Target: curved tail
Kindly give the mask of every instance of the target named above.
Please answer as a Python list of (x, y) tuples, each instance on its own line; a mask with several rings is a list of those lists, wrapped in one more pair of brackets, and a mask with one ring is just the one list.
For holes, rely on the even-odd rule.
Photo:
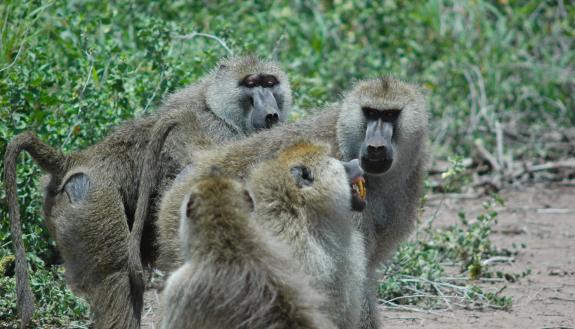
[(130, 235), (128, 245), (128, 270), (134, 309), (136, 314), (140, 314), (143, 307), (143, 295), (145, 288), (143, 268), (140, 251), (142, 237), (146, 219), (148, 216), (150, 197), (154, 188), (158, 185), (159, 181), (158, 173), (160, 165), (161, 152), (166, 139), (173, 128), (177, 125), (177, 121), (168, 119), (169, 120), (161, 121), (153, 128), (152, 136), (146, 148), (146, 153), (144, 157), (144, 163), (140, 175), (140, 180), (138, 198), (134, 221)]
[(6, 190), (6, 196), (8, 204), (13, 247), (16, 259), (15, 264), (15, 268), (17, 295), (17, 303), (21, 321), (21, 327), (24, 328), (28, 325), (33, 315), (34, 309), (34, 297), (31, 290), (27, 271), (28, 267), (22, 237), (22, 233), (17, 192), (16, 169), (16, 160), (21, 151), (26, 150), (41, 168), (48, 173), (60, 176), (66, 169), (67, 157), (41, 140), (33, 132), (25, 132), (16, 136), (12, 140), (7, 146), (4, 161), (5, 166), (4, 171)]

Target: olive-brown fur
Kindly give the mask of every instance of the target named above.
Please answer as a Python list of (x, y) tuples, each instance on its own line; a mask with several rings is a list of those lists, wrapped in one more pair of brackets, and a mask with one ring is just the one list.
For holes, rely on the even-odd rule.
[(238, 142), (231, 143), (222, 148), (198, 155), (192, 169), (200, 173), (212, 166), (218, 166), (224, 174), (240, 177), (247, 177), (252, 167), (260, 162), (276, 157), (278, 151), (295, 140), (303, 138), (312, 138), (329, 143), (332, 147), (331, 154), (337, 158), (347, 160), (357, 158), (361, 144), (366, 134), (366, 120), (362, 112), (362, 106), (385, 109), (400, 109), (394, 140), (396, 144), (395, 159), (390, 169), (382, 175), (372, 175), (366, 172), (367, 196), (367, 205), (363, 213), (357, 215), (365, 241), (366, 253), (368, 258), (367, 271), (367, 278), (361, 328), (379, 328), (376, 306), (376, 269), (386, 260), (390, 258), (400, 242), (406, 239), (414, 227), (422, 194), (425, 173), (427, 137), (427, 107), (424, 95), (417, 86), (391, 77), (384, 77), (375, 79), (360, 81), (346, 93), (340, 102), (328, 106), (322, 112), (295, 123), (286, 125), (270, 131), (262, 132)]
[[(190, 155), (201, 149), (240, 139), (255, 131), (243, 120), (239, 120), (245, 113), (239, 103), (239, 83), (245, 75), (263, 73), (275, 75), (281, 83), (274, 89), (281, 114), (280, 120), (284, 120), (291, 107), (291, 93), (286, 76), (275, 63), (263, 61), (253, 57), (239, 57), (223, 60), (215, 70), (196, 83), (168, 97), (159, 111), (147, 116), (123, 123), (99, 143), (79, 152), (63, 155), (38, 139), (33, 133), (27, 132), (16, 137), (7, 147), (5, 174), (15, 252), (17, 259), (17, 291), (23, 326), (27, 325), (33, 311), (33, 303), (27, 278), (17, 201), (15, 161), (20, 152), (25, 149), (49, 175), (45, 186), (43, 210), (50, 233), (63, 257), (67, 280), (74, 292), (85, 297), (91, 306), (96, 328), (138, 328), (143, 304), (143, 283), (130, 280), (128, 247), (130, 228), (133, 222), (142, 182), (153, 182), (148, 201), (152, 208), (147, 217), (154, 218), (157, 196), (189, 161)], [(164, 137), (166, 142), (159, 145), (162, 151), (152, 177), (141, 177), (150, 173), (142, 168), (149, 142), (157, 140)], [(155, 257), (152, 226), (147, 218), (143, 231), (142, 257), (145, 263), (152, 263)]]
[[(250, 217), (251, 205), (241, 184), (235, 180), (214, 175), (202, 178), (189, 175), (182, 179), (182, 184), (186, 186), (184, 198), (180, 193), (167, 193), (163, 200), (177, 198), (177, 203), (162, 203), (160, 219), (166, 206), (170, 207), (168, 217), (179, 221), (179, 234), (184, 262), (168, 279), (162, 298), (162, 328), (168, 329), (201, 328), (260, 329), (289, 329), (293, 328), (324, 329), (333, 328), (333, 324), (320, 312), (318, 306), (323, 300), (316, 290), (310, 287), (308, 278), (300, 271), (290, 255), (288, 247), (259, 228)], [(172, 218), (173, 205), (178, 208), (179, 217)]]
[[(353, 328), (359, 325), (361, 312), (362, 290), (365, 277), (365, 258), (362, 237), (356, 226), (351, 210), (351, 196), (350, 183), (342, 163), (328, 156), (330, 151), (328, 145), (313, 143), (302, 140), (282, 148), (277, 157), (265, 161), (254, 169), (248, 179), (248, 188), (255, 204), (254, 219), (258, 227), (290, 247), (291, 254), (301, 269), (311, 277), (311, 285), (327, 298), (321, 305), (321, 309), (333, 322), (336, 328)], [(189, 185), (187, 177), (203, 176), (189, 167), (176, 180), (173, 186), (163, 197), (160, 215), (158, 219), (158, 232), (162, 234), (158, 240), (160, 244), (160, 261), (165, 271), (172, 271), (190, 257), (197, 260), (193, 254), (186, 257), (179, 244), (179, 210)], [(299, 186), (294, 179), (293, 167), (305, 167), (313, 176), (313, 182), (305, 186)], [(214, 234), (211, 243), (212, 250), (219, 250), (220, 239)], [(227, 226), (219, 229), (240, 230)], [(190, 244), (195, 243), (194, 237), (189, 237)], [(225, 199), (219, 207), (225, 208)], [(211, 211), (216, 211), (217, 206), (213, 206)], [(216, 190), (214, 197), (219, 196)], [(250, 226), (250, 230), (256, 229)]]

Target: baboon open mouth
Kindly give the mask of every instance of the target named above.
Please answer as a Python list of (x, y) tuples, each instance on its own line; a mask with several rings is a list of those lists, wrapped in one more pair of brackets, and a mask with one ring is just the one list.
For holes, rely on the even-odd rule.
[(353, 178), (351, 186), (352, 196), (352, 210), (357, 211), (361, 211), (365, 208), (366, 202), (366, 196), (367, 192), (365, 184), (365, 180), (363, 176), (358, 176)]

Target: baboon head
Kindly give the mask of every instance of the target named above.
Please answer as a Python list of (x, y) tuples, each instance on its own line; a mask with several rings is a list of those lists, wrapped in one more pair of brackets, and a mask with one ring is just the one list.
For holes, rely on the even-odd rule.
[(290, 211), (302, 211), (320, 214), (331, 213), (344, 213), (351, 210), (362, 211), (365, 205), (365, 191), (362, 171), (357, 160), (344, 163), (329, 156), (329, 149), (328, 145), (303, 141), (295, 144), (281, 151), (277, 158), (263, 163), (252, 172), (249, 181), (249, 188), (255, 202), (256, 209), (263, 207), (283, 212)]
[(270, 128), (278, 123), (286, 120), (291, 110), (292, 102), (292, 94), (287, 76), (275, 62), (265, 61), (253, 56), (247, 56), (222, 60), (209, 80), (207, 90), (207, 105), (215, 114), (237, 130), (247, 134), (257, 130)]
[[(222, 231), (212, 227), (222, 224), (226, 220), (238, 220), (248, 215), (253, 210), (253, 203), (243, 184), (236, 180), (222, 175), (217, 168), (213, 168), (209, 174), (195, 180), (183, 202), (180, 211), (180, 240), (182, 244), (182, 250), (186, 256), (190, 256), (190, 251), (196, 249), (192, 244), (197, 243), (214, 248), (226, 238), (219, 236), (210, 236)], [(231, 235), (239, 232), (230, 232)]]
[(369, 174), (383, 174), (394, 168), (394, 164), (409, 165), (409, 155), (416, 154), (417, 149), (422, 148), (421, 142), (427, 131), (427, 115), (424, 95), (417, 86), (389, 77), (360, 81), (344, 97), (337, 128), (339, 142), (346, 158), (359, 158), (361, 167)]

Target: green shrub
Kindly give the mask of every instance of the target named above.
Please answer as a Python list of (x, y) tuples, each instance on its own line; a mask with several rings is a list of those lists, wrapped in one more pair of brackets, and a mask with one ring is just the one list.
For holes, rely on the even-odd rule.
[[(468, 155), (472, 140), (481, 139), (492, 148), (495, 124), (518, 118), (522, 134), (536, 134), (550, 127), (572, 126), (575, 122), (572, 69), (575, 61), (573, 47), (575, 6), (552, 1), (464, 1), (430, 0), (420, 1), (390, 0), (382, 2), (361, 0), (345, 1), (259, 1), (255, 2), (115, 1), (5, 0), (0, 6), (0, 153), (4, 153), (7, 141), (27, 128), (36, 131), (42, 139), (68, 152), (83, 148), (102, 139), (113, 125), (154, 109), (167, 94), (197, 79), (213, 66), (219, 58), (229, 53), (216, 39), (197, 35), (191, 39), (178, 37), (196, 32), (208, 33), (220, 39), (234, 54), (253, 53), (267, 58), (274, 54), (289, 74), (295, 93), (294, 121), (304, 117), (311, 108), (335, 100), (354, 80), (389, 73), (422, 84), (429, 94), (433, 149), (438, 156), (453, 153)], [(28, 156), (21, 156), (18, 167), (18, 185), (25, 242), (35, 275), (48, 269), (55, 257), (54, 247), (42, 222), (40, 211), (41, 196), (38, 187), (40, 172)], [(0, 202), (0, 256), (10, 255), (11, 246), (6, 205)], [(537, 149), (520, 146), (511, 150), (515, 157), (546, 154)], [(4, 186), (0, 184), (0, 200), (4, 197)]]

